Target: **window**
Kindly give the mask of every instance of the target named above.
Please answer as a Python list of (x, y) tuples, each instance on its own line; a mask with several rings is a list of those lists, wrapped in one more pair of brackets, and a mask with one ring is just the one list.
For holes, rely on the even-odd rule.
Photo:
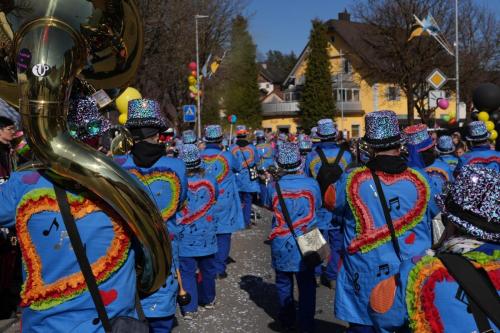
[(358, 124), (354, 124), (351, 126), (351, 130), (352, 138), (359, 138), (360, 136), (360, 125)]
[(358, 97), (360, 97), (360, 93), (359, 90), (355, 89), (353, 89), (353, 101), (358, 102), (359, 102), (360, 98)]
[(399, 87), (388, 87), (386, 93), (386, 99), (389, 101), (396, 101), (400, 100), (400, 92)]
[(335, 101), (350, 102), (359, 102), (360, 98), (360, 93), (359, 89), (355, 88), (352, 89), (350, 88), (346, 89), (335, 89), (334, 97)]
[(343, 72), (344, 74), (348, 74), (352, 72), (352, 66), (349, 60), (344, 58), (343, 61), (342, 68), (343, 66)]

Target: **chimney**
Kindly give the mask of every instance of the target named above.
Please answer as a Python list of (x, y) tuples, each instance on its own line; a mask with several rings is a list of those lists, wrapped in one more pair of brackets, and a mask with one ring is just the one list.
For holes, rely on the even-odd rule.
[(338, 16), (338, 20), (344, 21), (348, 21), (349, 23), (350, 19), (351, 14), (346, 10), (348, 9), (344, 9), (344, 11), (339, 13)]

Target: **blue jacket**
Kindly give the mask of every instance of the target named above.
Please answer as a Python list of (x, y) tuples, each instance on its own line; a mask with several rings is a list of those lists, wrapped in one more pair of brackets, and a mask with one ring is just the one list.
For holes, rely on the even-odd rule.
[(445, 154), (447, 155), (440, 155), (439, 159), (443, 160), (445, 162), (449, 165), (452, 172), (453, 173), (458, 164), (459, 158), (454, 155), (450, 154)]
[(217, 180), (219, 191), (219, 196), (213, 210), (213, 215), (214, 221), (217, 226), (217, 234), (233, 233), (244, 228), (244, 220), (237, 186), (235, 173), (240, 171), (241, 167), (230, 152), (221, 150), (219, 145), (207, 144), (206, 148), (202, 153), (204, 163), (206, 167), (205, 172)]
[(176, 239), (178, 243), (180, 257), (198, 257), (210, 255), (217, 252), (217, 241), (216, 236), (217, 226), (213, 216), (215, 204), (217, 200), (219, 192), (217, 182), (214, 178), (208, 175), (201, 176), (197, 174), (193, 176), (188, 176), (188, 187), (189, 187), (186, 204), (177, 215), (176, 225), (177, 225)]
[[(16, 227), (23, 261), (23, 287), (21, 293), (22, 319), (23, 332), (104, 332), (100, 324), (91, 324), (97, 314), (94, 305), (69, 240), (51, 182), (35, 171), (12, 172), (10, 179), (0, 187), (0, 227)], [(86, 246), (87, 255), (97, 277), (97, 281), (109, 317), (124, 316), (136, 317), (135, 310), (136, 278), (134, 253), (131, 249), (131, 240), (121, 220), (112, 219), (116, 214), (100, 202), (93, 199), (84, 193), (69, 193), (68, 198), (82, 241)]]
[(449, 164), (440, 158), (437, 158), (433, 163), (425, 168), (425, 171), (429, 177), (432, 184), (431, 184), (435, 189), (436, 193), (442, 193), (443, 186), (448, 182), (453, 182), (453, 174)]
[[(342, 263), (340, 267), (335, 298), (335, 313), (337, 318), (350, 322), (366, 325), (372, 325), (368, 310), (369, 301), (372, 290), (379, 282), (399, 273), (400, 263), (393, 246), (382, 208), (370, 170), (363, 166), (352, 170), (349, 174), (344, 174), (337, 187), (337, 207), (334, 213), (343, 216), (344, 230)], [(427, 249), (431, 246), (431, 221), (436, 212), (431, 210), (430, 201), (434, 201), (434, 194), (425, 173), (408, 167), (403, 173), (393, 174), (378, 172), (397, 236), (402, 260), (407, 260)]]
[[(155, 202), (160, 211), (166, 223), (170, 221), (175, 221), (175, 214), (178, 210), (186, 198), (187, 188), (187, 182), (185, 166), (180, 160), (168, 157), (161, 157), (154, 165), (149, 168), (144, 168), (137, 166), (131, 154), (126, 156), (116, 156), (114, 160), (145, 186), (146, 191)], [(178, 267), (178, 255), (176, 249), (176, 244), (172, 243), (172, 259), (174, 262), (171, 268), (171, 273), (168, 277), (164, 285), (156, 292), (141, 300), (141, 303), (146, 317), (165, 317), (175, 314), (176, 308), (176, 299), (178, 288), (178, 283), (176, 279), (176, 267)], [(169, 230), (171, 239), (173, 239), (173, 230)]]
[[(284, 176), (278, 181), (297, 236), (301, 235), (305, 232), (317, 227), (317, 213), (321, 206), (321, 193), (318, 183), (313, 179), (302, 174), (290, 174)], [(273, 268), (279, 271), (294, 272), (301, 271), (305, 269), (301, 259), (301, 255), (296, 243), (284, 219), (275, 188), (275, 183), (272, 183), (268, 190), (269, 192), (267, 205), (273, 211), (272, 230), (269, 237), (271, 241), (271, 252)]]
[(254, 145), (250, 144), (246, 145), (245, 147), (241, 147), (236, 144), (230, 147), (230, 150), (240, 168), (240, 172), (236, 174), (236, 181), (240, 192), (260, 192), (260, 188), (257, 180), (251, 181), (249, 172), (248, 167), (252, 167), (256, 165), (257, 161), (260, 159), (260, 155)]
[[(334, 162), (341, 148), (335, 142), (322, 142), (314, 145), (313, 150), (307, 155), (304, 168), (306, 175), (315, 179), (316, 178), (322, 163), (319, 155), (316, 150), (317, 148), (321, 148), (324, 152), (330, 164)], [(322, 207), (318, 213), (318, 228), (322, 230), (329, 230), (338, 227), (340, 222), (333, 216), (332, 212)], [(338, 165), (345, 171), (347, 166), (353, 161), (349, 151), (344, 151), (343, 155)]]
[(458, 173), (463, 166), (473, 164), (479, 164), (497, 171), (500, 171), (500, 152), (490, 149), (489, 145), (482, 146), (472, 147), (471, 151), (467, 152), (460, 157), (458, 164), (455, 171), (455, 174)]
[(257, 162), (257, 167), (260, 171), (262, 169), (267, 170), (270, 166), (274, 165), (274, 150), (271, 145), (270, 143), (261, 143), (256, 145), (256, 148), (259, 153), (260, 158)]

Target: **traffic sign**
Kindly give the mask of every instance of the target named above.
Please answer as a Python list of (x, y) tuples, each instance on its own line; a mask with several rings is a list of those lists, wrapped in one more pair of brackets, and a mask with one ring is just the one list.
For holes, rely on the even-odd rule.
[(196, 120), (196, 106), (194, 105), (184, 105), (183, 108), (183, 121), (186, 122), (195, 122)]
[(436, 68), (430, 74), (426, 79), (429, 84), (435, 89), (439, 89), (447, 82), (447, 78), (440, 70)]
[(437, 106), (438, 99), (445, 98), (446, 98), (446, 92), (442, 90), (433, 90), (429, 91), (429, 108), (436, 108)]

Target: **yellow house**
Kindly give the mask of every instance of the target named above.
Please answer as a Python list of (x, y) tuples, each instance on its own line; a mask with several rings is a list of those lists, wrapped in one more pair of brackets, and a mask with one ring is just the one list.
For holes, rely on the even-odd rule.
[[(395, 111), (403, 122), (407, 117), (407, 103), (406, 96), (396, 84), (389, 82), (379, 82), (374, 79), (363, 75), (366, 64), (363, 59), (376, 57), (376, 51), (366, 45), (362, 37), (368, 26), (364, 24), (351, 21), (349, 12), (345, 11), (340, 13), (338, 19), (326, 22), (330, 39), (328, 49), (331, 67), (333, 93), (336, 103), (337, 115), (335, 119), (340, 130), (344, 131), (351, 138), (359, 137), (364, 135), (364, 115), (369, 112), (387, 109)], [(284, 88), (284, 101), (279, 103), (262, 103), (263, 117), (262, 127), (274, 131), (278, 130), (295, 133), (300, 127), (299, 104), (301, 90), (306, 80), (305, 73), (309, 51), (306, 45), (296, 64), (283, 84)], [(448, 111), (437, 109), (435, 118), (439, 118), (448, 113)], [(449, 110), (454, 110), (455, 106), (454, 101), (450, 101)]]

